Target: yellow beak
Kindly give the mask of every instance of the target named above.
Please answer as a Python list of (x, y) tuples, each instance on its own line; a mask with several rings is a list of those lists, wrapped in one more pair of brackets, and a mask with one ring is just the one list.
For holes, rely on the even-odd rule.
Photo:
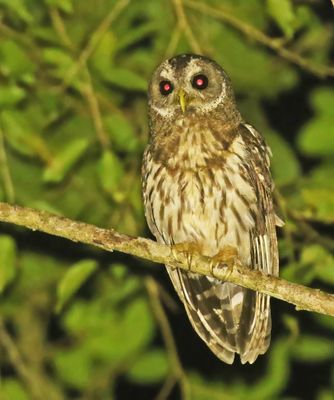
[(182, 89), (180, 89), (178, 93), (179, 97), (179, 100), (182, 112), (184, 113), (186, 109), (186, 94), (184, 90)]

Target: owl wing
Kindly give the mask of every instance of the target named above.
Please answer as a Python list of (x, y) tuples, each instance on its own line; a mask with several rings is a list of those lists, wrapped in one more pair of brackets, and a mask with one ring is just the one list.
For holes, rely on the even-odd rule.
[[(271, 321), (269, 296), (246, 289), (230, 283), (223, 283), (212, 278), (167, 267), (168, 272), (176, 290), (184, 304), (186, 311), (195, 330), (217, 356), (225, 362), (232, 363), (236, 352), (240, 354), (242, 363), (253, 363), (259, 354), (263, 354), (267, 349), (270, 343)], [(249, 125), (241, 125), (239, 133), (243, 138), (249, 153), (245, 163), (248, 177), (256, 194), (258, 202), (258, 211), (254, 217), (256, 221), (253, 229), (249, 232), (251, 245), (250, 266), (269, 274), (278, 275), (278, 255), (275, 223), (280, 220), (275, 216), (272, 201), (272, 190), (273, 186), (269, 170), (270, 163), (269, 159), (270, 151), (260, 134)]]
[[(276, 233), (276, 225), (281, 225), (281, 220), (276, 216), (273, 205), (272, 194), (274, 186), (271, 178), (270, 169), (270, 161), (271, 151), (266, 145), (262, 137), (251, 125), (245, 124), (242, 134), (244, 140), (249, 151), (248, 164), (248, 176), (255, 192), (258, 202), (258, 211), (255, 216), (255, 225), (250, 234), (252, 246), (251, 251), (251, 266), (269, 275), (278, 275), (279, 269), (278, 249)], [(243, 352), (240, 354), (242, 362), (254, 362), (258, 355), (264, 353), (267, 349), (270, 343), (271, 326), (270, 297), (261, 293), (247, 290), (249, 299), (247, 304), (244, 299), (244, 312), (247, 317), (245, 320), (248, 330), (244, 330), (244, 345)]]

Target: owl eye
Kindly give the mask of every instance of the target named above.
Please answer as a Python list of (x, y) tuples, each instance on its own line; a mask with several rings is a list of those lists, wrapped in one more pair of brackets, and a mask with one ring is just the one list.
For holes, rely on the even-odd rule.
[(201, 90), (205, 89), (208, 85), (208, 80), (207, 76), (206, 76), (202, 74), (199, 74), (195, 76), (194, 77), (192, 80), (192, 87), (196, 89)]
[(174, 89), (173, 85), (170, 81), (166, 80), (162, 80), (159, 85), (160, 91), (161, 94), (165, 96), (169, 95), (173, 90)]

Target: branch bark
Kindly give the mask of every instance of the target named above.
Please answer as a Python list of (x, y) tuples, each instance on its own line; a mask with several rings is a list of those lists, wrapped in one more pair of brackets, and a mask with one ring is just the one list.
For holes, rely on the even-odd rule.
[[(144, 238), (132, 237), (119, 233), (112, 229), (104, 229), (88, 224), (62, 217), (46, 212), (0, 202), (0, 221), (18, 225), (68, 239), (72, 241), (89, 244), (108, 251), (116, 250), (125, 253), (158, 263), (166, 264), (189, 271), (187, 255), (169, 247)], [(221, 265), (212, 267), (212, 259), (193, 253), (191, 271), (197, 273), (210, 276), (223, 281), (227, 281), (244, 287), (264, 293), (295, 305), (297, 310), (305, 310), (334, 316), (334, 295), (315, 289), (310, 288), (275, 277), (266, 275), (258, 271), (245, 268), (237, 262), (229, 265)]]

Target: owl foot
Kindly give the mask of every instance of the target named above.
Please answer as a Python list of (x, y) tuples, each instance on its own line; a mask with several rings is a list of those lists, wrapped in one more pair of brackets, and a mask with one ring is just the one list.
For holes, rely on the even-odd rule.
[(188, 270), (191, 271), (192, 259), (194, 254), (201, 254), (201, 246), (193, 242), (183, 242), (181, 243), (173, 244), (171, 247), (172, 254), (176, 261), (181, 263), (180, 259), (179, 261), (178, 253), (184, 253), (186, 257), (187, 261)]
[(228, 268), (234, 265), (238, 262), (239, 258), (238, 257), (238, 252), (236, 248), (228, 245), (228, 246), (223, 247), (216, 255), (211, 258), (210, 267), (210, 271), (212, 276), (215, 277), (215, 270), (218, 270), (224, 268)]

